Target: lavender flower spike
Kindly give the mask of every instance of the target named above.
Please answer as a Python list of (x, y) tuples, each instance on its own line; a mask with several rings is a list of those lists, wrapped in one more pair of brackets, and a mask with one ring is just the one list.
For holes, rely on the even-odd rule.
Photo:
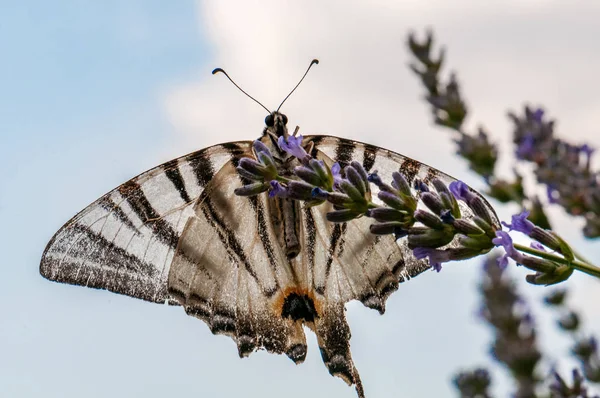
[(511, 223), (512, 224), (508, 224), (502, 221), (502, 224), (507, 227), (511, 231), (513, 230), (521, 232), (529, 236), (533, 230), (535, 226), (532, 222), (527, 219), (530, 213), (529, 211), (525, 210), (520, 213), (512, 216)]
[(278, 140), (278, 144), (280, 148), (289, 154), (301, 160), (309, 156), (302, 146), (303, 135), (296, 136), (298, 137), (290, 136), (288, 137), (287, 142), (283, 136), (280, 136)]

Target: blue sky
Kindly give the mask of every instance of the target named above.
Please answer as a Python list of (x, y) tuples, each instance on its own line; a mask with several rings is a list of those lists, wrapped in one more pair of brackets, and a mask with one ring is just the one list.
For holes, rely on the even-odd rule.
[[(290, 360), (261, 352), (241, 361), (231, 339), (212, 336), (202, 322), (187, 316), (180, 308), (161, 307), (105, 292), (47, 282), (38, 275), (39, 258), (47, 242), (63, 223), (99, 196), (137, 174), (171, 158), (221, 141), (253, 139), (261, 133), (264, 112), (222, 78), (209, 75), (212, 68), (223, 65), (244, 88), (272, 108), (298, 80), (311, 58), (320, 57), (321, 63), (286, 104), (285, 113), (306, 134), (327, 132), (377, 144), (407, 154), (481, 187), (481, 183), (454, 156), (449, 135), (431, 125), (421, 89), (406, 67), (405, 34), (432, 25), (449, 51), (449, 63), (458, 72), (473, 113), (468, 122), (472, 130), (482, 121), (504, 148), (510, 148), (505, 109), (519, 109), (525, 100), (543, 104), (560, 120), (558, 134), (600, 146), (597, 123), (600, 106), (591, 78), (600, 66), (600, 56), (592, 50), (600, 31), (594, 17), (600, 9), (589, 1), (574, 2), (567, 7), (555, 1), (492, 2), (458, 1), (451, 9), (442, 2), (379, 1), (368, 7), (358, 2), (139, 1), (2, 2), (0, 21), (0, 138), (0, 159), (5, 175), (0, 186), (1, 243), (4, 256), (0, 281), (0, 397), (31, 397), (234, 396), (354, 396), (354, 392), (329, 374), (321, 362), (314, 336), (310, 336), (307, 363), (296, 367)], [(479, 262), (449, 264), (441, 274), (427, 273), (405, 285), (391, 297), (384, 317), (351, 302), (348, 307), (354, 357), (369, 397), (399, 396), (410, 397), (452, 396), (449, 378), (457, 368), (489, 363), (485, 353), (490, 336), (476, 320)], [(584, 277), (575, 277), (573, 303), (583, 308), (590, 328), (600, 331), (599, 284)], [(559, 230), (587, 255), (599, 258), (598, 244), (580, 239), (579, 225), (552, 208)], [(555, 335), (541, 335), (556, 357), (568, 346)], [(533, 298), (545, 291), (523, 286)], [(499, 213), (505, 217), (516, 209), (504, 207)], [(499, 373), (499, 392), (508, 389)], [(502, 170), (510, 171), (510, 161), (503, 159)], [(524, 279), (523, 270), (513, 270), (513, 276)], [(551, 319), (543, 315), (539, 321), (548, 326)]]

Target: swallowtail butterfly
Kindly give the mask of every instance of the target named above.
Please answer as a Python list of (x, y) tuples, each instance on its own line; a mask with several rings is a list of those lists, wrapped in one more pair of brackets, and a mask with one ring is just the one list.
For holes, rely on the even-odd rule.
[[(334, 224), (326, 221), (326, 213), (331, 210), (331, 203), (309, 208), (287, 198), (270, 197), (265, 193), (251, 197), (236, 196), (233, 191), (244, 183), (236, 168), (241, 158), (254, 156), (251, 140), (215, 145), (164, 163), (133, 178), (95, 201), (66, 223), (49, 242), (41, 259), (40, 272), (44, 277), (54, 281), (103, 289), (156, 303), (167, 303), (183, 307), (187, 314), (203, 320), (213, 333), (230, 336), (236, 342), (240, 358), (260, 349), (286, 355), (296, 363), (304, 362), (308, 347), (302, 325), (308, 326), (317, 336), (322, 358), (330, 373), (355, 386), (359, 397), (364, 397), (362, 385), (350, 352), (350, 330), (344, 314), (346, 301), (357, 300), (383, 314), (387, 297), (403, 282), (430, 268), (427, 260), (417, 260), (403, 239), (397, 240), (393, 235), (377, 236), (369, 232), (370, 219), (364, 217), (345, 223)], [(418, 178), (426, 182), (436, 177), (449, 184), (454, 179), (433, 168), (389, 150), (360, 142), (331, 136), (305, 136), (303, 145), (313, 157), (332, 165), (336, 161), (343, 167), (352, 160), (358, 160), (367, 171), (377, 170), (383, 180), (390, 181), (392, 172), (398, 171), (410, 182)], [(281, 167), (294, 167), (277, 143), (277, 138), (287, 134), (287, 116), (275, 110), (266, 117), (266, 125), (260, 139), (270, 150)]]

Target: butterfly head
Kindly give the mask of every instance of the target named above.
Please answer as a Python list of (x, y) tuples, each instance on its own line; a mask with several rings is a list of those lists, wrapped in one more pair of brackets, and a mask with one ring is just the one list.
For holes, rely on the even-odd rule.
[(272, 136), (276, 140), (281, 136), (288, 137), (287, 124), (288, 120), (287, 116), (277, 111), (275, 111), (266, 116), (265, 121), (266, 126), (263, 135), (268, 135)]
[(287, 140), (289, 136), (287, 125), (288, 120), (287, 116), (277, 111), (275, 111), (266, 116), (265, 121), (265, 127), (263, 131), (262, 139), (264, 143), (270, 142), (274, 155), (279, 154), (278, 158), (286, 153), (279, 147), (278, 142), (279, 137), (283, 137)]

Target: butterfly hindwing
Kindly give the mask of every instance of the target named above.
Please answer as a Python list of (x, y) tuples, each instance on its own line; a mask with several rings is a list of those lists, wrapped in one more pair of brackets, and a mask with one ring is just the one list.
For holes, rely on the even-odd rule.
[(194, 215), (188, 219), (171, 266), (168, 283), (169, 291), (185, 308), (187, 313), (205, 321), (213, 333), (229, 335), (236, 341), (240, 356), (245, 356), (259, 348), (266, 348), (269, 352), (295, 354), (293, 348), (299, 344), (306, 347), (301, 326), (281, 316), (281, 302), (284, 289), (294, 284), (283, 248), (278, 243), (276, 223), (269, 216), (269, 204), (276, 201), (263, 195), (251, 197), (242, 197), (235, 194), (234, 189), (242, 186), (242, 182), (233, 164), (228, 164), (219, 171), (211, 182), (210, 191), (206, 191), (194, 205)]

